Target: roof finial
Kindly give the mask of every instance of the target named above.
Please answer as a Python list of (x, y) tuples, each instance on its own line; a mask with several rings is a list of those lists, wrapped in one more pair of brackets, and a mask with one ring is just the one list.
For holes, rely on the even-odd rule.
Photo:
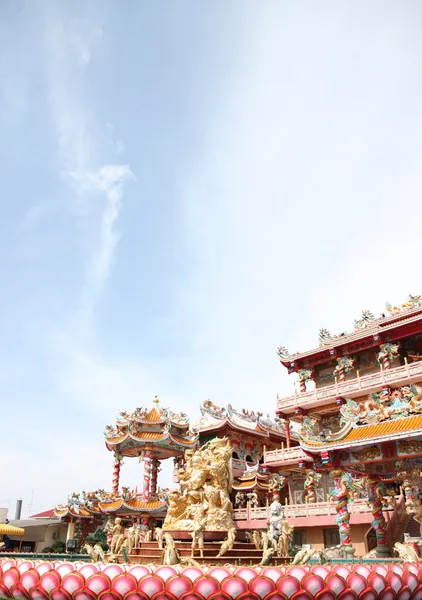
[(159, 403), (159, 399), (157, 395), (156, 395), (153, 400), (153, 403), (157, 404)]

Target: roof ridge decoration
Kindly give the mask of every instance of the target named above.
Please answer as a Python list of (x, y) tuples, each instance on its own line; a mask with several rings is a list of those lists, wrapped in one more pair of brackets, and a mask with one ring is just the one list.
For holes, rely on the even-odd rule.
[[(399, 315), (405, 315), (413, 311), (422, 309), (422, 295), (413, 296), (409, 294), (407, 299), (404, 303), (394, 306), (387, 302), (386, 307), (387, 315), (383, 313), (378, 317), (375, 317), (373, 313), (368, 309), (363, 310), (360, 318), (354, 320), (354, 330), (350, 332), (345, 331), (339, 334), (331, 334), (329, 330), (325, 328), (321, 328), (318, 335), (319, 347), (322, 348), (329, 346), (343, 338), (347, 338), (366, 329), (376, 328), (393, 317)], [(300, 352), (290, 353), (284, 345), (277, 348), (277, 353), (281, 361), (288, 361), (303, 354)]]
[(229, 423), (235, 427), (249, 430), (256, 433), (266, 433), (264, 434), (274, 433), (280, 435), (285, 435), (285, 428), (284, 421), (276, 416), (274, 419), (268, 414), (264, 416), (263, 412), (244, 409), (238, 411), (229, 403), (227, 408), (218, 406), (208, 399), (204, 401), (200, 409), (201, 417), (193, 427), (197, 432), (205, 429), (224, 425), (224, 423)]

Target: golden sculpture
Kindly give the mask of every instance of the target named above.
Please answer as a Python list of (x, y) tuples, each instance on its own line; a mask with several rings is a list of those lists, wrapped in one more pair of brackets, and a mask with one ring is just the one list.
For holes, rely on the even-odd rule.
[(119, 551), (123, 543), (124, 539), (123, 528), (121, 525), (121, 518), (117, 517), (114, 525), (111, 532), (112, 534), (112, 538), (110, 546), (110, 550), (112, 554), (118, 554)]
[(294, 527), (288, 524), (287, 520), (282, 520), (282, 526), (281, 535), (278, 541), (278, 557), (285, 556), (289, 556), (289, 543), (293, 535)]
[(232, 518), (233, 507), (229, 496), (232, 484), (232, 476), (229, 464), (231, 458), (232, 450), (228, 438), (215, 438), (196, 451), (188, 451), (185, 455), (186, 463), (184, 468), (179, 469), (180, 491), (172, 490), (168, 496), (168, 509), (162, 530), (184, 530), (193, 531), (197, 537), (192, 539), (198, 546), (202, 531), (227, 531), (235, 527)]

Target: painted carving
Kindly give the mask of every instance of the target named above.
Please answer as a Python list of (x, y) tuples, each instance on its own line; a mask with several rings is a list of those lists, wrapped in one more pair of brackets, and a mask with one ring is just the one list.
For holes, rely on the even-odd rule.
[(331, 499), (337, 502), (336, 507), (337, 515), (336, 522), (339, 528), (340, 539), (341, 545), (351, 545), (350, 534), (350, 514), (348, 508), (349, 501), (353, 501), (353, 492), (361, 490), (361, 484), (354, 480), (350, 474), (340, 469), (336, 469), (331, 472), (331, 476), (334, 481), (334, 489), (331, 493)]
[(354, 460), (357, 461), (364, 461), (373, 460), (381, 457), (381, 453), (380, 449), (376, 446), (371, 446), (373, 447), (365, 448), (359, 451), (355, 451), (351, 453)]
[(413, 454), (422, 453), (422, 441), (414, 440), (399, 440), (398, 443), (398, 450), (400, 454)]
[(374, 315), (373, 314), (370, 310), (363, 310), (361, 314), (361, 318), (358, 320), (354, 320), (355, 330), (359, 330), (363, 329), (372, 323), (375, 319)]
[(315, 471), (311, 469), (306, 469), (306, 478), (304, 482), (304, 491), (305, 489), (304, 497), (307, 503), (317, 503), (317, 497), (316, 488), (320, 481), (322, 476), (322, 474)]
[(383, 514), (384, 498), (386, 492), (384, 483), (378, 480), (369, 479), (367, 480), (368, 486), (368, 499), (372, 510), (373, 518), (372, 527), (376, 534), (377, 546), (377, 552), (384, 555), (388, 554), (388, 548), (386, 530), (386, 522)]
[(298, 372), (299, 379), (298, 379), (300, 387), (300, 391), (301, 393), (306, 392), (306, 384), (307, 382), (312, 380), (313, 373), (311, 369), (300, 369)]
[(418, 414), (422, 413), (422, 389), (418, 386), (412, 385), (394, 389), (389, 388), (377, 393), (371, 394), (368, 399), (362, 402), (357, 402), (348, 398), (345, 403), (340, 409), (343, 423), (355, 423), (359, 425), (368, 424), (372, 424), (389, 420), (401, 418), (414, 414)]
[(387, 303), (386, 308), (390, 314), (398, 314), (405, 311), (413, 309), (422, 304), (422, 295), (413, 296), (409, 294), (408, 300), (404, 303), (400, 305), (396, 306), (392, 306), (391, 304)]
[(340, 382), (344, 382), (347, 374), (353, 370), (355, 360), (351, 357), (338, 357), (337, 360), (337, 365), (333, 372), (334, 377)]
[(332, 336), (328, 330), (322, 327), (319, 331), (319, 346), (323, 346), (330, 342), (332, 338)]
[(279, 346), (277, 349), (277, 353), (279, 357), (281, 360), (285, 360), (289, 358), (290, 356), (290, 354), (286, 347), (282, 346)]
[(384, 343), (380, 346), (380, 350), (378, 354), (378, 361), (380, 365), (383, 369), (387, 370), (391, 368), (391, 363), (398, 355), (399, 344)]

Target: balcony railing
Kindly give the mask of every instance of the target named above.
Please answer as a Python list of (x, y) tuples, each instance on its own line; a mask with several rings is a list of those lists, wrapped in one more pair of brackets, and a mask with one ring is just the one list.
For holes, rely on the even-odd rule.
[(282, 448), (275, 450), (268, 451), (264, 452), (264, 464), (271, 466), (275, 466), (291, 464), (295, 464), (301, 461), (307, 461), (312, 462), (313, 459), (310, 457), (299, 447), (286, 448), (282, 447)]
[(422, 375), (422, 361), (410, 363), (387, 370), (382, 370), (362, 377), (358, 376), (354, 379), (343, 382), (336, 382), (335, 384), (300, 393), (286, 398), (278, 398), (277, 405), (278, 410), (284, 411), (298, 407), (305, 408), (307, 406), (314, 406), (340, 396), (349, 396), (347, 397), (359, 396), (361, 392), (368, 393), (384, 385), (395, 383), (401, 383), (412, 382)]
[[(300, 518), (304, 518), (316, 516), (325, 516), (336, 515), (336, 503), (332, 502), (321, 502), (312, 504), (292, 504), (284, 506), (284, 517), (287, 519)], [(269, 516), (269, 507), (259, 507), (255, 508), (249, 507), (234, 510), (234, 521), (249, 520), (268, 520)], [(358, 500), (349, 505), (349, 512), (353, 514), (372, 513), (371, 508), (366, 500)], [(395, 510), (394, 506), (382, 509), (388, 512)], [(399, 504), (402, 498), (398, 495), (397, 500)]]

